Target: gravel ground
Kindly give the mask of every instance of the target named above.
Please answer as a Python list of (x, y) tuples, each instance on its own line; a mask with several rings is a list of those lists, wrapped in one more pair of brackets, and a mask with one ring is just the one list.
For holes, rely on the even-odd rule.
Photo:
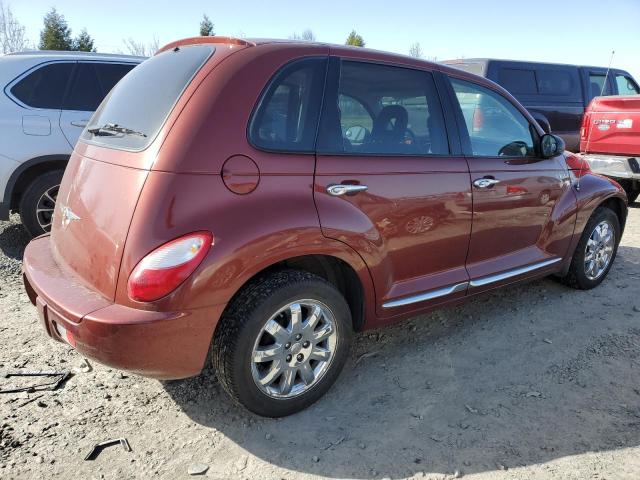
[[(280, 420), (261, 419), (233, 406), (210, 372), (190, 380), (163, 383), (110, 369), (92, 362), (87, 373), (82, 357), (64, 345), (49, 340), (39, 326), (36, 310), (30, 305), (20, 283), (20, 257), (27, 238), (16, 218), (0, 225), (0, 370), (69, 369), (74, 374), (59, 391), (0, 395), (0, 478), (190, 478), (188, 470), (196, 464), (208, 465), (207, 478), (287, 479), (300, 478), (384, 478), (561, 479), (640, 479), (640, 208), (632, 208), (617, 260), (604, 284), (590, 292), (573, 291), (549, 279), (511, 288), (389, 328), (360, 335), (346, 370), (326, 397), (302, 413)], [(117, 437), (127, 437), (133, 451), (128, 453), (119, 447), (108, 448), (94, 462), (82, 460), (94, 443)], [(0, 377), (0, 386), (5, 387), (11, 380)]]

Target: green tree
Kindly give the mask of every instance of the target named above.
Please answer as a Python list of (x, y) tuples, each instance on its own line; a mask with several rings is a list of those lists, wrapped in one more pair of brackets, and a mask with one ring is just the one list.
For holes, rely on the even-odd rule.
[(347, 45), (355, 46), (360, 47), (364, 47), (365, 43), (362, 36), (358, 34), (357, 34), (355, 30), (352, 30), (347, 39), (345, 43)]
[(200, 36), (211, 36), (215, 35), (214, 29), (214, 25), (206, 14), (204, 14), (202, 20), (200, 24)]
[(71, 31), (63, 15), (59, 14), (54, 7), (44, 16), (44, 28), (41, 32), (40, 37), (39, 49), (44, 50), (73, 50), (73, 42), (71, 36)]
[(92, 37), (88, 33), (86, 29), (83, 29), (73, 42), (73, 50), (79, 51), (90, 52), (94, 52), (97, 50), (94, 46), (94, 41)]

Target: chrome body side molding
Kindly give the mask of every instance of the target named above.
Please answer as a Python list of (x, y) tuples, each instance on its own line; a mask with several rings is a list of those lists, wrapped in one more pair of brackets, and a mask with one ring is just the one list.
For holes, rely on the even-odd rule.
[(561, 258), (554, 258), (530, 265), (483, 277), (472, 280), (469, 283), (470, 288), (479, 287), (504, 280), (546, 267), (561, 261)]
[(468, 282), (464, 282), (438, 289), (428, 291), (423, 293), (394, 300), (387, 302), (382, 305), (383, 308), (390, 308), (397, 307), (434, 299), (452, 294), (458, 292), (464, 291), (468, 286)]

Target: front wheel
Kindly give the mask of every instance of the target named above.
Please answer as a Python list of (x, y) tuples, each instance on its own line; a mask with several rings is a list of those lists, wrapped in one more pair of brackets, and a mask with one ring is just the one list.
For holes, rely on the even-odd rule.
[(253, 412), (266, 417), (282, 417), (302, 410), (320, 398), (336, 380), (347, 359), (352, 339), (352, 326), (350, 310), (344, 298), (334, 286), (321, 278), (306, 272), (287, 270), (274, 273), (251, 284), (238, 295), (223, 316), (214, 336), (212, 348), (213, 364), (220, 382), (234, 400)]
[(619, 220), (616, 214), (610, 209), (606, 207), (598, 207), (587, 223), (574, 253), (569, 271), (563, 279), (564, 283), (573, 288), (588, 290), (598, 286), (608, 274), (616, 255), (621, 233)]

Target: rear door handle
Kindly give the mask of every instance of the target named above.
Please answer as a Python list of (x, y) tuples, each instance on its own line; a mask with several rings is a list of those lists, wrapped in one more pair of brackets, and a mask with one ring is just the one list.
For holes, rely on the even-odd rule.
[(500, 181), (494, 178), (484, 177), (486, 178), (481, 178), (474, 180), (473, 185), (477, 188), (484, 189), (489, 188), (500, 182)]
[(335, 196), (341, 196), (347, 194), (355, 194), (362, 191), (366, 191), (369, 186), (363, 185), (336, 184), (338, 185), (329, 185), (326, 190), (330, 195)]

